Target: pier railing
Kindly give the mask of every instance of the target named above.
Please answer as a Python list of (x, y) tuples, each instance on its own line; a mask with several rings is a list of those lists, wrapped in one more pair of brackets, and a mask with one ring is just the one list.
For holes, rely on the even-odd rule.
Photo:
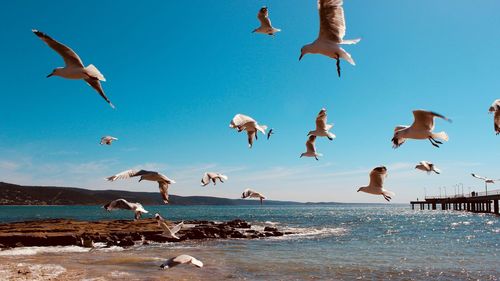
[(485, 196), (500, 195), (500, 189), (496, 189), (498, 190), (485, 191), (481, 192), (476, 192), (464, 194), (460, 194), (444, 196), (426, 196), (425, 199), (428, 200), (444, 199), (451, 198), (469, 198)]

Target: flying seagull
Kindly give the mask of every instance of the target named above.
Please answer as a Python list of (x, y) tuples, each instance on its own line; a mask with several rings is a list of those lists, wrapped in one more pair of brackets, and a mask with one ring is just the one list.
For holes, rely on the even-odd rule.
[(259, 131), (266, 136), (266, 132), (267, 126), (265, 125), (260, 125), (252, 118), (248, 116), (241, 114), (236, 114), (231, 121), (229, 127), (235, 129), (239, 132), (246, 130), (248, 138), (249, 148), (252, 148), (253, 144), (253, 139), (258, 139), (258, 131)]
[(114, 181), (118, 179), (127, 179), (133, 177), (140, 176), (139, 182), (143, 180), (154, 181), (158, 182), (161, 195), (165, 204), (168, 204), (168, 192), (169, 184), (175, 183), (175, 181), (160, 173), (154, 171), (138, 170), (127, 170), (106, 178), (109, 181)]
[(108, 211), (111, 211), (116, 209), (129, 210), (133, 211), (135, 214), (135, 220), (138, 220), (141, 216), (142, 213), (149, 213), (143, 208), (142, 204), (138, 203), (131, 203), (124, 199), (116, 199), (116, 200), (109, 202), (102, 207)]
[(433, 163), (426, 161), (420, 161), (418, 165), (415, 166), (415, 169), (418, 169), (427, 172), (429, 175), (433, 170), (436, 174), (440, 174), (441, 171), (437, 168), (435, 166)]
[(369, 174), (370, 178), (369, 186), (360, 187), (357, 192), (365, 192), (371, 194), (378, 195), (382, 195), (386, 201), (390, 201), (394, 195), (394, 193), (390, 191), (384, 189), (383, 186), (384, 180), (387, 175), (387, 168), (384, 166), (374, 168)]
[(248, 198), (258, 198), (260, 199), (260, 203), (261, 205), (263, 204), (263, 200), (266, 199), (264, 195), (260, 193), (247, 188), (247, 190), (246, 188), (242, 194), (241, 198), (243, 199)]
[(437, 138), (448, 142), (448, 135), (444, 132), (434, 133), (433, 131), (435, 127), (434, 120), (435, 117), (441, 118), (451, 123), (451, 120), (444, 116), (440, 114), (434, 112), (421, 110), (414, 110), (413, 112), (414, 118), (414, 123), (410, 126), (398, 126), (395, 128), (394, 135), (392, 140), (393, 144), (393, 148), (397, 148), (403, 144), (406, 139), (429, 139), (429, 140), (433, 146), (438, 147), (442, 142), (435, 139)]
[(219, 173), (209, 172), (205, 172), (201, 180), (202, 186), (205, 186), (209, 184), (211, 180), (213, 182), (214, 186), (216, 185), (216, 181), (217, 179), (222, 183), (224, 183), (223, 179), (224, 180), (228, 180), (228, 177), (225, 175)]
[(308, 157), (313, 157), (317, 160), (320, 160), (317, 158), (323, 155), (321, 154), (316, 152), (315, 144), (316, 136), (311, 134), (305, 144), (306, 146), (306, 152), (302, 153), (300, 157), (301, 159), (303, 156)]
[(260, 27), (257, 28), (252, 31), (252, 33), (261, 33), (271, 35), (275, 35), (273, 34), (282, 31), (273, 27), (272, 26), (271, 21), (269, 18), (268, 8), (264, 6), (259, 11), (257, 15), (257, 17), (261, 24)]
[(44, 33), (34, 29), (31, 31), (62, 57), (65, 63), (65, 67), (59, 67), (53, 70), (47, 77), (58, 76), (69, 79), (82, 79), (86, 81), (88, 85), (95, 89), (108, 104), (113, 108), (115, 108), (114, 106), (105, 94), (102, 88), (100, 81), (106, 81), (104, 77), (96, 67), (92, 64), (85, 67), (79, 56), (70, 48), (60, 43)]
[(306, 45), (301, 48), (301, 54), (298, 61), (300, 61), (304, 55), (309, 53), (314, 54), (321, 54), (327, 56), (336, 60), (337, 72), (339, 77), (341, 76), (340, 61), (341, 57), (352, 65), (356, 65), (350, 54), (339, 46), (343, 44), (356, 44), (362, 39), (344, 40), (346, 29), (343, 6), (343, 0), (319, 0), (318, 4), (320, 24), (320, 28), (318, 38), (313, 43)]
[(494, 113), (494, 128), (496, 135), (500, 134), (500, 99), (496, 99), (490, 107), (489, 110), (490, 113)]
[(494, 184), (496, 180), (497, 181), (500, 181), (500, 179), (492, 179), (481, 176), (474, 173), (470, 174), (474, 177), (482, 180), (486, 182), (484, 183), (490, 183)]
[(330, 140), (333, 140), (336, 136), (328, 131), (334, 126), (331, 124), (327, 124), (327, 113), (325, 108), (322, 108), (318, 114), (317, 118), (316, 119), (316, 128), (314, 131), (310, 131), (307, 136), (311, 135), (319, 137), (326, 137)]
[(168, 238), (181, 239), (175, 234), (177, 233), (181, 230), (184, 224), (183, 222), (180, 223), (176, 225), (171, 229), (169, 228), (164, 219), (159, 213), (155, 213), (155, 218), (158, 224), (158, 226), (162, 228), (164, 232), (163, 231), (162, 236), (164, 236)]
[(203, 263), (199, 260), (189, 255), (182, 254), (182, 255), (177, 256), (169, 259), (160, 266), (162, 269), (169, 268), (176, 266), (180, 264), (191, 264), (195, 266), (200, 268), (203, 267)]
[(103, 136), (101, 139), (100, 144), (102, 145), (106, 144), (104, 145), (111, 145), (113, 141), (115, 141), (119, 139), (111, 136)]

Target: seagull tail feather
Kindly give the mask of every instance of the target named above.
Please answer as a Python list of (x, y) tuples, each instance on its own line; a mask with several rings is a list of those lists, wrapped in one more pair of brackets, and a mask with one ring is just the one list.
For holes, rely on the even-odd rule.
[(448, 135), (443, 131), (444, 132), (435, 133), (431, 136), (434, 138), (438, 138), (445, 141), (448, 141), (449, 139)]
[(347, 45), (356, 44), (361, 41), (361, 38), (355, 38), (357, 39), (341, 40), (343, 41), (339, 44), (345, 44)]

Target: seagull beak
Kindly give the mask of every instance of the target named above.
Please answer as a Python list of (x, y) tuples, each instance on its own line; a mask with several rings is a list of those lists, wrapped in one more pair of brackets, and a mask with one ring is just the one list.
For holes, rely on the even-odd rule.
[(52, 74), (54, 73), (50, 73), (50, 74), (46, 76), (48, 78), (54, 75)]
[(302, 53), (299, 58), (299, 61), (302, 59), (303, 55)]

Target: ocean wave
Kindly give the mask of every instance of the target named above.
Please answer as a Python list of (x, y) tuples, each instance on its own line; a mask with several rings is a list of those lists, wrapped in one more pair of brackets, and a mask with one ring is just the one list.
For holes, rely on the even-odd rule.
[(89, 252), (90, 250), (89, 248), (85, 248), (78, 246), (52, 246), (42, 247), (34, 246), (32, 247), (20, 247), (11, 249), (7, 249), (0, 251), (0, 256), (7, 256), (30, 255), (34, 255), (46, 253), (58, 253), (81, 252)]
[(283, 232), (290, 232), (294, 233), (283, 236), (277, 237), (273, 237), (273, 239), (306, 239), (319, 238), (335, 236), (342, 236), (348, 234), (348, 229), (341, 227), (306, 227), (308, 228), (302, 227), (286, 227), (281, 230)]

